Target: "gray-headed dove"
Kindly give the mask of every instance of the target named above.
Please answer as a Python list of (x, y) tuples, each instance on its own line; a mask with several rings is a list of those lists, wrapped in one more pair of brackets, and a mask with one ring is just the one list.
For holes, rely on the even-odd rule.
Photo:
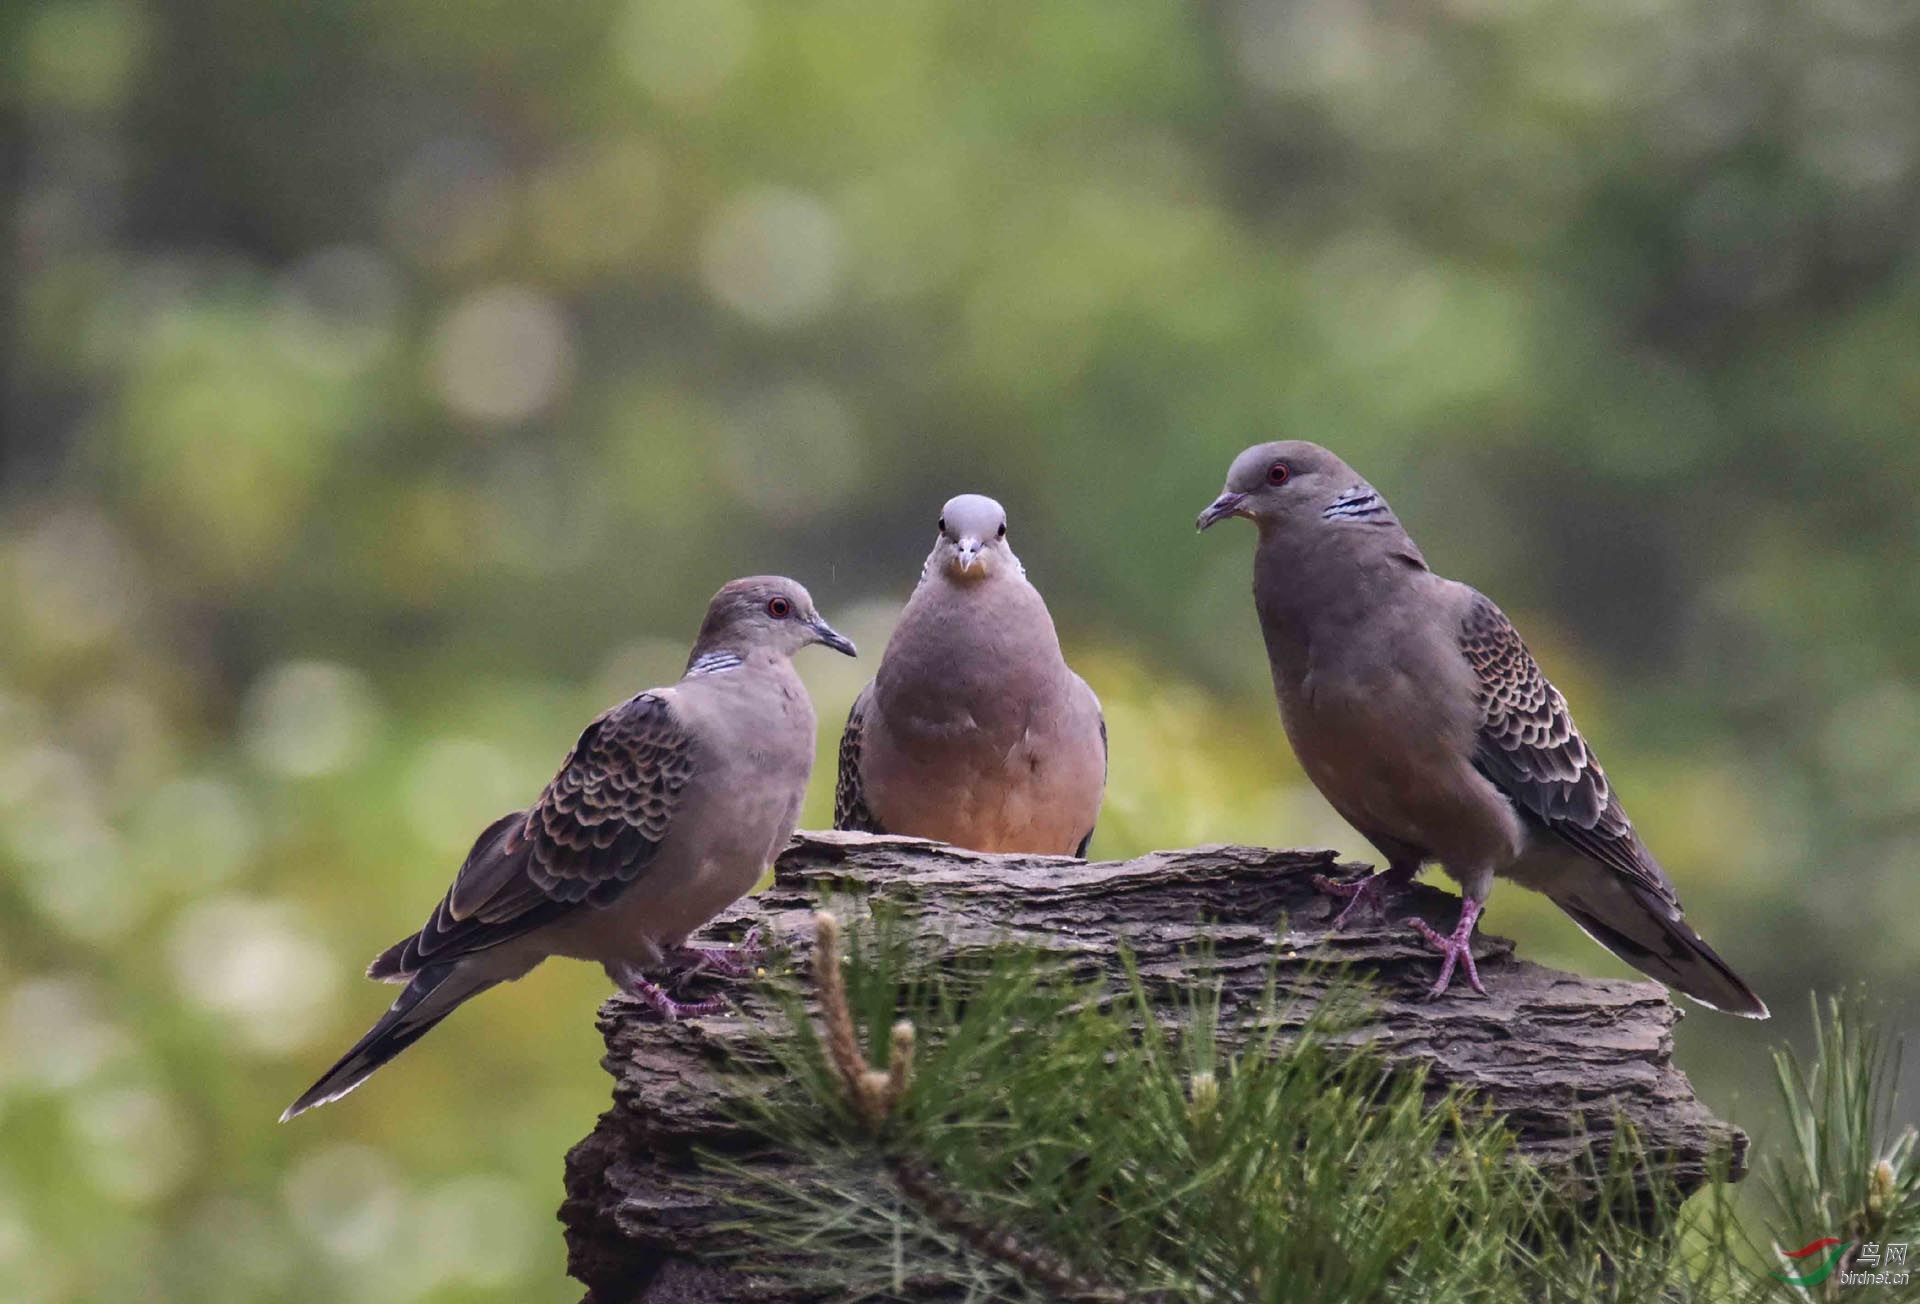
[(643, 974), (649, 969), (690, 964), (732, 973), (746, 970), (737, 953), (685, 945), (693, 933), (748, 891), (788, 841), (796, 825), (814, 757), (816, 721), (810, 699), (790, 660), (798, 650), (816, 642), (853, 656), (855, 648), (820, 618), (806, 589), (788, 578), (753, 577), (726, 584), (710, 604), (683, 677), (676, 684), (639, 694), (591, 721), (535, 805), (499, 818), (480, 835), (446, 896), (423, 928), (375, 959), (368, 976), (406, 986), (369, 1032), (285, 1112), (283, 1120), (345, 1095), (470, 998), (557, 955), (601, 963), (614, 982), (669, 1016), (715, 1011), (719, 1000), (683, 1006)]
[(1005, 510), (990, 498), (966, 493), (945, 504), (934, 545), (872, 681), (855, 700), (840, 745), (835, 827), (920, 836), (980, 851), (1085, 855), (1101, 805), (1106, 773), (1106, 733), (1099, 702), (1087, 684), (1066, 665), (1049, 611), (1007, 542)]
[(1232, 516), (1250, 519), (1258, 530), (1253, 589), (1285, 730), (1306, 773), (1336, 811), (1381, 852), (1387, 868), (1357, 887), (1324, 886), (1353, 900), (1337, 923), (1411, 878), (1425, 862), (1438, 862), (1464, 889), (1459, 926), (1447, 936), (1411, 920), (1444, 957), (1434, 996), (1445, 991), (1457, 966), (1484, 992), (1470, 949), (1471, 931), (1498, 875), (1550, 896), (1596, 941), (1635, 968), (1715, 1009), (1764, 1019), (1767, 1007), (1686, 922), (1673, 885), (1636, 833), (1592, 750), (1504, 614), (1480, 592), (1434, 573), (1379, 493), (1335, 455), (1311, 442), (1286, 441), (1251, 447), (1234, 460), (1223, 491), (1197, 520), (1201, 530)]

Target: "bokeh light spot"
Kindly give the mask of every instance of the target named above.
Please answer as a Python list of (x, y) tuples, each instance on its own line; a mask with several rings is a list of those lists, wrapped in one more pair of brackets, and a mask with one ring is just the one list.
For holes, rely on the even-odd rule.
[(366, 1262), (377, 1258), (394, 1238), (404, 1202), (401, 1184), (390, 1158), (368, 1145), (332, 1145), (297, 1160), (283, 1183), (283, 1197), (295, 1227), (304, 1238), (332, 1257), (353, 1262)]
[(320, 662), (292, 662), (276, 667), (252, 687), (245, 704), (243, 734), (247, 750), (265, 770), (288, 777), (303, 778), (331, 774), (353, 764), (378, 727), (380, 711), (363, 676), (348, 667)]
[(696, 5), (677, 0), (634, 0), (620, 19), (612, 36), (620, 66), (641, 88), (658, 101), (679, 106), (701, 105), (715, 98), (742, 67), (752, 50), (756, 24), (755, 13), (744, 0), (702, 0)]
[(437, 326), (432, 343), (431, 371), (437, 393), (450, 409), (467, 419), (506, 424), (528, 419), (553, 405), (571, 376), (573, 349), (569, 328), (559, 305), (547, 295), (522, 286), (498, 286), (472, 293), (454, 306)]
[(513, 1185), (500, 1177), (476, 1175), (450, 1181), (429, 1192), (417, 1212), (418, 1226), (415, 1238), (426, 1260), (442, 1266), (452, 1275), (482, 1288), (499, 1288), (525, 1275), (540, 1253), (534, 1230), (542, 1225), (542, 1211), (531, 1209)]
[(754, 322), (771, 327), (792, 326), (816, 319), (831, 305), (838, 292), (842, 269), (842, 237), (839, 219), (816, 197), (799, 191), (768, 187), (745, 192), (722, 208), (705, 235), (700, 252), (705, 285), (716, 298)]
[(18, 539), (11, 548), (19, 605), (36, 637), (51, 650), (71, 650), (100, 642), (124, 627), (138, 608), (140, 581), (137, 566), (116, 529), (100, 514), (84, 507), (58, 510)]
[(220, 1018), (243, 1048), (270, 1057), (284, 1057), (307, 1046), (326, 1028), (339, 990), (340, 966), (289, 906), (276, 902), (228, 896), (213, 899), (188, 909), (173, 926), (168, 947), (175, 983), (194, 1004)]
[(7, 996), (0, 1036), (5, 1058), (0, 1058), (0, 1078), (43, 1090), (64, 1092), (84, 1083), (127, 1052), (132, 1044), (124, 1031), (104, 1017), (96, 993), (86, 981), (75, 977), (47, 975), (21, 982)]
[(141, 1087), (120, 1087), (80, 1097), (71, 1108), (71, 1125), (81, 1143), (81, 1158), (95, 1185), (112, 1197), (133, 1204), (148, 1204), (173, 1191), (189, 1172), (195, 1159), (193, 1139), (177, 1106), (161, 1092)]
[(450, 738), (429, 742), (409, 768), (405, 782), (407, 818), (415, 833), (438, 853), (463, 852), (482, 827), (508, 810), (532, 798), (517, 791), (518, 771), (500, 748), (472, 738)]

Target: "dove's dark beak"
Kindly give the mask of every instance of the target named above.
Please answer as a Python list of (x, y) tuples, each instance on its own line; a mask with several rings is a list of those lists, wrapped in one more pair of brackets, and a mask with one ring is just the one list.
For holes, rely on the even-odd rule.
[(810, 624), (818, 642), (850, 657), (857, 657), (857, 650), (853, 642), (837, 632), (823, 620), (816, 618)]
[(1243, 510), (1246, 494), (1227, 492), (1221, 494), (1197, 517), (1196, 526), (1197, 531), (1203, 531), (1222, 520), (1244, 514)]

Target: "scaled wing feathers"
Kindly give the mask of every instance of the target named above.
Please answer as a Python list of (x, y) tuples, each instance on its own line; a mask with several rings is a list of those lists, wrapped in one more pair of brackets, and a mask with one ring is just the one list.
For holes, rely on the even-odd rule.
[(377, 960), (370, 976), (390, 978), (519, 937), (581, 906), (605, 906), (645, 871), (665, 839), (694, 767), (691, 740), (666, 699), (647, 692), (603, 714), (586, 727), (558, 773), (533, 808), (498, 819), (480, 836), (449, 892), (421, 932)]
[(881, 833), (885, 831), (867, 806), (860, 769), (865, 713), (872, 689), (870, 685), (859, 694), (850, 710), (840, 743), (836, 787), (834, 825), (836, 829)]
[(1475, 759), (1479, 769), (1524, 811), (1576, 849), (1673, 903), (1674, 890), (1640, 841), (1595, 756), (1575, 726), (1562, 695), (1547, 681), (1507, 617), (1489, 600), (1477, 593), (1462, 626), (1462, 649), (1477, 675), (1481, 722)]

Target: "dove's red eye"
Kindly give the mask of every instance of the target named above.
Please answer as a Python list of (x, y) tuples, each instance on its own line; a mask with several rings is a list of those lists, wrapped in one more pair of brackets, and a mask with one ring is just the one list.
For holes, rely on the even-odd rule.
[(1269, 483), (1277, 486), (1286, 483), (1290, 476), (1290, 470), (1284, 462), (1276, 462), (1269, 469), (1267, 476)]
[(776, 596), (769, 601), (767, 608), (770, 615), (777, 619), (784, 619), (791, 614), (792, 606), (787, 598)]

